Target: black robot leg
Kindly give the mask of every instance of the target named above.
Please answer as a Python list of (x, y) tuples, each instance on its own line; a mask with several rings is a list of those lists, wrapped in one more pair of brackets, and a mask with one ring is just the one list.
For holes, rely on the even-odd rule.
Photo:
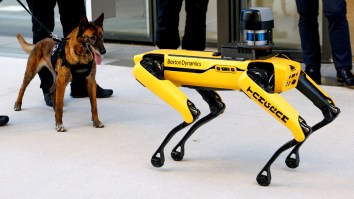
[[(189, 125), (189, 123), (183, 122), (180, 124), (172, 129), (163, 141), (157, 150), (153, 155), (151, 159), (151, 161), (152, 165), (156, 167), (160, 167), (164, 165), (165, 158), (164, 157), (164, 148), (175, 134), (184, 128)], [(190, 110), (194, 118), (193, 122), (194, 121), (199, 117), (200, 113), (201, 112), (197, 109), (196, 108), (193, 103), (188, 100), (187, 103), (188, 107)]]
[(298, 84), (296, 88), (304, 95), (310, 100), (311, 100), (316, 107), (320, 109), (324, 117), (324, 119), (311, 127), (307, 125), (305, 121), (300, 116), (301, 122), (300, 124), (305, 134), (305, 140), (301, 142), (298, 142), (294, 139), (286, 143), (281, 147), (277, 150), (267, 163), (257, 176), (257, 181), (259, 185), (264, 186), (268, 186), (271, 181), (271, 177), (270, 166), (282, 152), (293, 147), (292, 151), (290, 153), (287, 157), (285, 161), (286, 165), (290, 168), (297, 168), (300, 162), (299, 150), (302, 145), (311, 134), (326, 125), (333, 121), (340, 113), (340, 109), (334, 105), (334, 102), (319, 89), (315, 86), (313, 82), (306, 78), (306, 74), (302, 71), (300, 75)]
[[(328, 97), (323, 94), (312, 82), (308, 80), (305, 73), (301, 72), (298, 84), (296, 88), (304, 95), (314, 103), (314, 105), (320, 109), (324, 117), (324, 119), (318, 123), (311, 127), (311, 131), (306, 137), (306, 139), (314, 132), (323, 127), (331, 122), (339, 115), (340, 111), (339, 107), (335, 107), (334, 102)], [(300, 160), (299, 155), (299, 149), (304, 142), (302, 142), (297, 144), (287, 157), (285, 161), (287, 166), (290, 168), (296, 168), (299, 164)]]
[(204, 117), (200, 119), (192, 126), (181, 140), (175, 147), (171, 152), (171, 156), (175, 161), (179, 161), (183, 159), (184, 155), (185, 144), (186, 142), (193, 133), (201, 126), (222, 114), (226, 107), (224, 103), (222, 101), (220, 97), (215, 91), (211, 90), (197, 90), (197, 91), (203, 98), (208, 104), (210, 109), (210, 113)]

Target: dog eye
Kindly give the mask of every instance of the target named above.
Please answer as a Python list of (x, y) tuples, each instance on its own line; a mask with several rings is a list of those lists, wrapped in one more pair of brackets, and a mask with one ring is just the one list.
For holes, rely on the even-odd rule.
[(92, 41), (95, 41), (96, 40), (96, 36), (94, 35), (93, 35), (88, 38)]

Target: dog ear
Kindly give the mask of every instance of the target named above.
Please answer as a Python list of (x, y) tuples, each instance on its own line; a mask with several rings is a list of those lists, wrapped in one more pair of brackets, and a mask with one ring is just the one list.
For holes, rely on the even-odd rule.
[(94, 21), (98, 26), (103, 27), (104, 13), (103, 13)]
[(82, 15), (79, 25), (79, 35), (81, 35), (87, 27), (89, 24), (87, 17), (84, 15), (83, 17)]
[(84, 25), (89, 24), (87, 17), (84, 15), (81, 17), (80, 24), (80, 25)]

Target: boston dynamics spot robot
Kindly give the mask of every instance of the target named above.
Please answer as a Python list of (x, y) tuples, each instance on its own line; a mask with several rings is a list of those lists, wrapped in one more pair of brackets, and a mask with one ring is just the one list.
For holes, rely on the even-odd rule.
[[(220, 52), (206, 52), (182, 50), (156, 50), (134, 56), (135, 65), (133, 72), (136, 79), (143, 85), (179, 112), (185, 120), (173, 129), (169, 133), (152, 157), (151, 162), (154, 167), (161, 167), (164, 163), (164, 148), (170, 140), (178, 131), (195, 122), (171, 153), (172, 158), (177, 161), (182, 160), (185, 152), (185, 144), (187, 140), (199, 127), (220, 115), (225, 109), (225, 104), (215, 90), (237, 90), (241, 91), (291, 131), (294, 138), (280, 147), (270, 159), (257, 176), (256, 180), (260, 186), (268, 186), (271, 181), (270, 166), (282, 152), (293, 147), (285, 162), (289, 168), (296, 168), (299, 164), (299, 149), (304, 142), (312, 133), (333, 121), (340, 114), (340, 109), (336, 107), (334, 102), (301, 68), (300, 63), (291, 60), (284, 54), (272, 55), (272, 29), (274, 25), (272, 13), (269, 8), (252, 8), (241, 11), (241, 30), (244, 38), (241, 42), (223, 45)], [(299, 113), (279, 94), (293, 88), (297, 89), (322, 111), (324, 119), (313, 126), (309, 126)], [(210, 113), (197, 121), (200, 112), (182, 91), (178, 87), (182, 86), (195, 89), (209, 105)]]

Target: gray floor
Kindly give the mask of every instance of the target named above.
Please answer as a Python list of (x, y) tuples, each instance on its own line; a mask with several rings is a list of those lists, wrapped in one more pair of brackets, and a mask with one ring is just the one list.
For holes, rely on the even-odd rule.
[[(98, 99), (98, 105), (100, 118), (106, 127), (102, 129), (94, 129), (90, 121), (89, 99), (72, 99), (66, 90), (63, 122), (69, 132), (59, 133), (55, 131), (53, 110), (45, 106), (37, 77), (32, 81), (25, 94), (22, 111), (17, 112), (13, 111), (13, 105), (23, 78), (27, 56), (21, 51), (14, 37), (0, 37), (0, 59), (1, 63), (0, 84), (0, 113), (10, 116), (9, 124), (0, 128), (0, 198), (13, 199), (42, 199), (135, 198), (306, 198), (354, 198), (354, 161), (353, 132), (351, 124), (354, 120), (353, 91), (344, 87), (323, 85), (322, 87), (335, 101), (342, 111), (341, 115), (332, 123), (321, 129), (309, 138), (300, 151), (301, 163), (297, 169), (290, 169), (283, 163), (287, 154), (282, 154), (272, 167), (272, 184), (268, 187), (260, 187), (255, 179), (259, 171), (278, 147), (293, 137), (290, 131), (262, 110), (242, 93), (226, 91), (219, 92), (227, 106), (224, 114), (199, 129), (187, 142), (185, 158), (180, 162), (173, 161), (169, 153), (185, 131), (178, 134), (165, 149), (166, 158), (165, 165), (161, 168), (155, 168), (150, 163), (150, 158), (169, 131), (183, 120), (178, 113), (138, 83), (132, 75), (133, 55), (153, 49), (156, 47), (134, 45), (106, 44), (107, 52), (103, 65), (98, 67), (97, 80), (102, 87), (114, 89), (114, 96), (104, 99)], [(282, 94), (300, 113), (311, 126), (323, 118), (320, 113), (308, 100), (294, 90)], [(208, 113), (208, 108), (194, 90), (182, 88), (204, 115)], [(332, 65), (326, 65), (323, 70), (326, 79), (334, 80), (335, 75)]]

